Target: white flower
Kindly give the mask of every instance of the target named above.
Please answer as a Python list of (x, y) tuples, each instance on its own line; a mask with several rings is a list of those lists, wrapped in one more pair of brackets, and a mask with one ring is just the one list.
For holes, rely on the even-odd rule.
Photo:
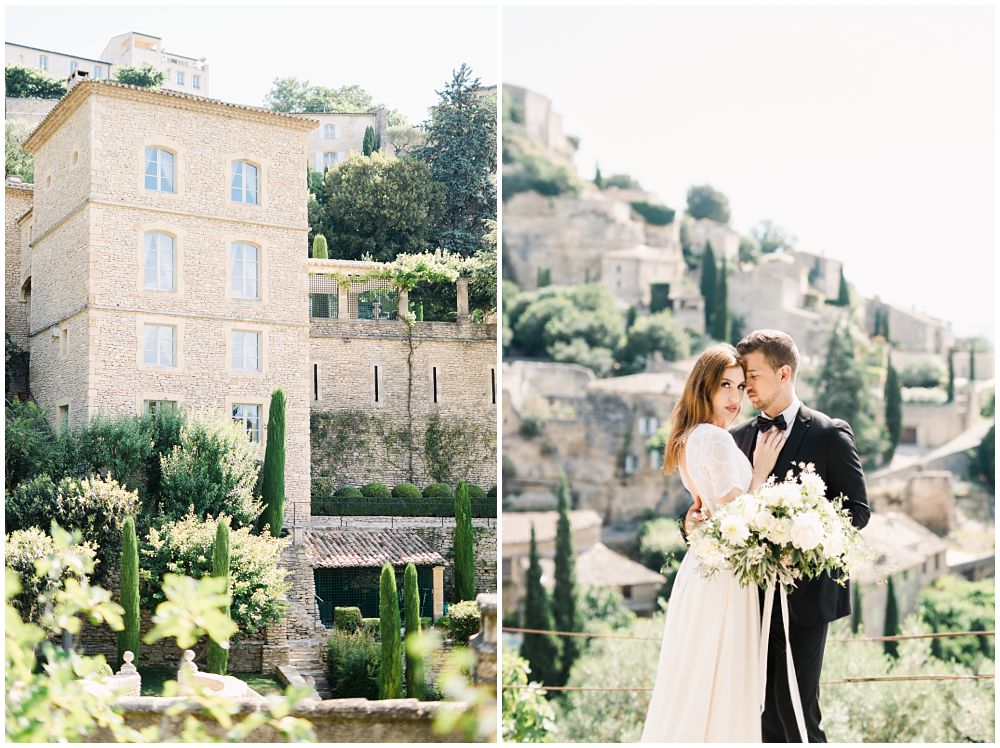
[(824, 541), (824, 533), (822, 524), (819, 515), (812, 511), (808, 511), (795, 518), (791, 528), (791, 541), (794, 546), (805, 551), (814, 549)]
[(766, 509), (760, 509), (750, 520), (750, 526), (755, 530), (762, 531), (767, 529), (774, 518)]
[(792, 509), (802, 506), (802, 496), (800, 486), (794, 483), (784, 483), (778, 486), (775, 490), (779, 497), (779, 501), (782, 506)]
[(839, 557), (846, 551), (846, 540), (840, 528), (836, 528), (833, 532), (828, 535), (822, 542), (823, 550), (826, 556)]
[(721, 519), (720, 526), (721, 533), (724, 540), (734, 546), (740, 546), (744, 545), (750, 534), (746, 521), (740, 516), (733, 514), (728, 514)]
[(791, 532), (792, 522), (790, 519), (772, 518), (765, 531), (766, 537), (772, 542), (779, 546), (787, 544), (791, 541)]
[(816, 499), (824, 497), (826, 492), (826, 485), (820, 476), (810, 471), (806, 471), (801, 474), (799, 479), (809, 498)]

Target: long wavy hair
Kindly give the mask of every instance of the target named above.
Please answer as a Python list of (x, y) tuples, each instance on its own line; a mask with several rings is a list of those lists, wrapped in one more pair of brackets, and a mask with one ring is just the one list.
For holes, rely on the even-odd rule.
[(697, 360), (687, 379), (681, 396), (672, 411), (670, 435), (666, 443), (663, 467), (663, 472), (667, 475), (671, 474), (678, 466), (681, 451), (691, 430), (696, 426), (703, 423), (711, 423), (713, 414), (712, 398), (720, 386), (726, 369), (737, 366), (744, 368), (744, 363), (734, 347), (728, 344), (719, 344), (706, 349)]

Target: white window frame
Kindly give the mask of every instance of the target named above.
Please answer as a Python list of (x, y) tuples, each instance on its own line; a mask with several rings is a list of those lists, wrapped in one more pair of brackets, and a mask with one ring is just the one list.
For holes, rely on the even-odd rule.
[[(231, 417), (233, 421), (242, 424), (244, 430), (249, 436), (252, 443), (258, 444), (261, 442), (262, 430), (261, 423), (263, 416), (263, 405), (259, 403), (239, 403), (233, 402), (231, 408)], [(250, 408), (256, 408), (256, 414), (252, 416), (244, 410)], [(251, 426), (255, 421), (255, 427)], [(238, 412), (242, 410), (245, 412)]]
[(323, 127), (323, 140), (332, 140), (337, 139), (337, 125), (334, 123), (326, 123)]
[(324, 169), (329, 168), (333, 168), (337, 164), (339, 160), (339, 156), (338, 152), (323, 152), (323, 165)]
[(195, 90), (201, 90), (201, 74), (192, 74), (192, 88)]
[[(231, 258), (230, 262), (231, 274), (230, 291), (233, 298), (256, 300), (261, 299), (260, 290), (260, 248), (253, 244), (246, 242), (232, 242), (230, 253)], [(253, 250), (253, 263), (248, 263), (247, 257), (248, 250)], [(247, 267), (252, 267), (252, 278), (248, 276)]]
[(39, 70), (45, 71), (49, 71), (49, 65), (48, 56), (44, 54), (38, 54), (38, 66)]
[[(230, 365), (234, 371), (249, 372), (262, 372), (261, 359), (262, 336), (260, 331), (244, 330), (232, 330), (231, 337)], [(255, 365), (252, 369), (247, 364), (249, 360), (248, 355), (249, 348), (246, 344), (247, 340), (252, 338), (254, 340), (255, 358)]]
[(624, 469), (626, 474), (634, 474), (638, 469), (638, 458), (632, 454), (626, 454)]
[[(176, 281), (176, 244), (175, 237), (162, 231), (145, 231), (143, 242), (143, 287), (144, 291), (174, 292), (177, 286)], [(165, 265), (169, 265), (169, 283), (164, 281)], [(151, 284), (147, 272), (151, 269), (156, 276)], [(168, 252), (169, 263), (164, 261), (163, 256)], [(167, 246), (162, 246), (163, 241), (167, 241)]]
[(70, 76), (79, 69), (79, 62), (74, 60), (70, 62), (69, 66), (69, 70)]
[(93, 70), (94, 80), (100, 80), (104, 78), (104, 70), (103, 66), (99, 65), (94, 65)]
[(663, 451), (659, 449), (649, 449), (649, 460), (651, 469), (658, 470), (663, 467)]
[[(245, 160), (238, 159), (231, 162), (230, 198), (232, 202), (254, 205), (258, 205), (260, 198), (260, 170), (257, 165)], [(248, 169), (252, 169), (253, 189), (250, 190)], [(253, 200), (249, 199), (252, 195)]]
[[(143, 354), (142, 358), (144, 366), (157, 366), (171, 368), (176, 368), (177, 354), (177, 328), (172, 325), (163, 325), (152, 323), (143, 323)], [(169, 342), (169, 360), (164, 362), (164, 342)], [(153, 343), (152, 360), (150, 360), (150, 342)]]
[(186, 85), (185, 80), (185, 75), (184, 71), (178, 70), (176, 73), (176, 85), (182, 86)]
[[(175, 193), (177, 188), (176, 181), (176, 155), (170, 150), (153, 145), (144, 147), (144, 157), (143, 186), (148, 190), (169, 193)], [(150, 166), (154, 166), (154, 172), (151, 176), (149, 172)], [(154, 186), (150, 186), (148, 181), (151, 177), (154, 181)], [(164, 187), (164, 183), (169, 183), (169, 189)]]

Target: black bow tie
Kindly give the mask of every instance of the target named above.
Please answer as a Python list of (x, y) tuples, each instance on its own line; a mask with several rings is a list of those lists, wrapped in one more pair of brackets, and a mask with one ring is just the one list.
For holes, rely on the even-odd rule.
[(786, 422), (783, 414), (779, 414), (776, 418), (771, 419), (762, 414), (757, 416), (756, 421), (758, 429), (761, 433), (766, 433), (770, 428), (775, 427), (782, 431), (786, 430)]

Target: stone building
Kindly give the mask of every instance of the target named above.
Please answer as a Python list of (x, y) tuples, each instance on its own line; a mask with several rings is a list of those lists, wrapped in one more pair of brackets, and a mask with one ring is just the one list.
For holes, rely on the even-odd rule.
[(739, 234), (727, 225), (709, 218), (691, 219), (689, 238), (691, 251), (696, 255), (701, 255), (706, 245), (710, 243), (717, 261), (724, 256), (729, 262), (734, 262), (738, 259), (740, 239)]
[(7, 42), (5, 42), (5, 66), (15, 65), (32, 68), (44, 73), (58, 80), (65, 80), (77, 70), (87, 73), (94, 80), (110, 79), (113, 74), (114, 63), (110, 59), (103, 57), (97, 59)]
[(877, 295), (867, 302), (864, 312), (866, 329), (874, 333), (876, 312), (888, 315), (889, 336), (895, 347), (902, 351), (928, 353), (945, 355), (955, 342), (950, 323), (930, 317), (915, 310), (907, 310), (885, 303)]
[(648, 307), (651, 299), (651, 289), (654, 284), (665, 284), (672, 289), (680, 283), (684, 270), (684, 262), (679, 245), (674, 249), (638, 245), (631, 248), (611, 251), (604, 254), (601, 260), (601, 280), (612, 292), (621, 306), (625, 307), (638, 305)]
[(353, 113), (333, 113), (329, 112), (315, 113), (296, 113), (296, 115), (319, 123), (307, 136), (308, 163), (310, 168), (321, 173), (325, 170), (345, 161), (351, 154), (363, 152), (363, 142), (366, 129), (371, 126), (380, 140), (381, 146), (380, 152), (386, 155), (394, 155), (388, 133), (386, 109), (380, 108), (376, 112)]
[(528, 138), (547, 149), (551, 154), (567, 163), (571, 163), (576, 150), (575, 145), (566, 136), (563, 130), (562, 117), (553, 110), (551, 100), (525, 88), (509, 84), (503, 84), (503, 96), (513, 98), (523, 117), (522, 123)]

